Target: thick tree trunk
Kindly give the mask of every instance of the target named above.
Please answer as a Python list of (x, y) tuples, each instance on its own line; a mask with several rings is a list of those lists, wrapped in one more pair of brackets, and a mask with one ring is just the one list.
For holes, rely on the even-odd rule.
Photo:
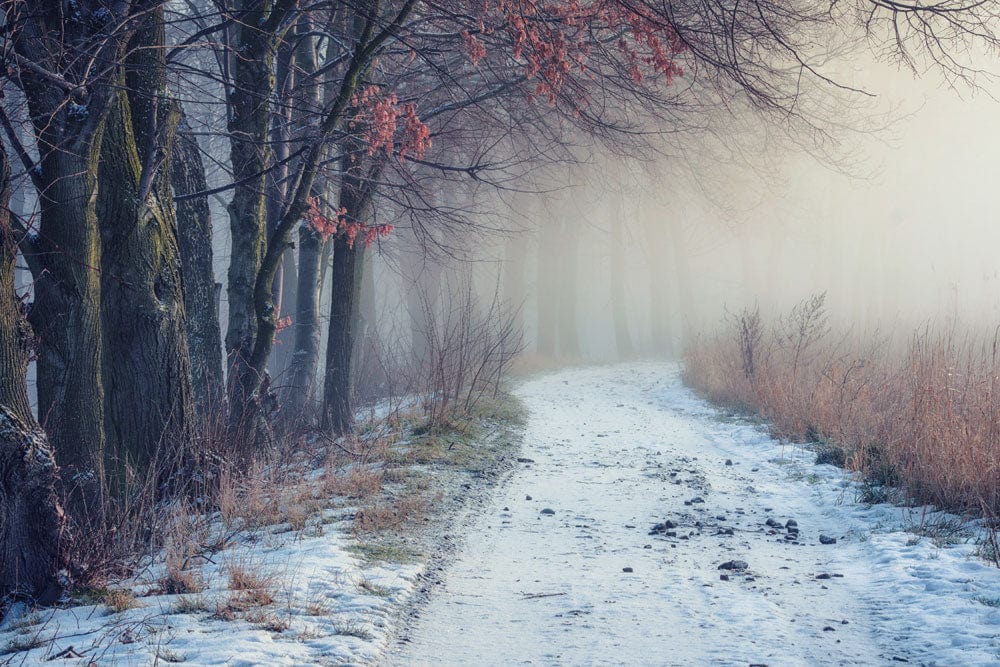
[(557, 278), (559, 293), (558, 314), (559, 356), (576, 360), (580, 355), (577, 315), (577, 299), (580, 228), (572, 229), (564, 223), (561, 235), (562, 243), (556, 246), (559, 259), (559, 274)]
[(148, 193), (142, 194), (142, 154), (136, 143), (142, 123), (134, 123), (128, 98), (122, 94), (107, 121), (100, 168), (100, 182), (115, 185), (101, 188), (98, 194), (98, 215), (101, 222), (102, 250), (102, 278), (103, 374), (105, 393), (105, 427), (109, 475), (134, 470), (143, 473), (157, 460), (175, 464), (180, 462), (193, 421), (193, 392), (187, 344), (183, 292), (173, 206), (170, 198), (167, 174), (157, 175)]
[[(225, 397), (221, 334), (217, 294), (220, 285), (215, 282), (212, 241), (212, 220), (207, 196), (202, 195), (176, 202), (176, 213), (188, 343), (196, 408), (202, 418), (210, 411), (222, 409)], [(203, 160), (196, 140), (191, 134), (186, 119), (181, 119), (170, 162), (173, 191), (178, 197), (206, 191), (207, 187)]]
[(97, 146), (85, 145), (82, 153), (71, 150), (55, 150), (46, 153), (41, 162), (44, 184), (41, 191), (38, 252), (43, 268), (35, 282), (35, 300), (28, 317), (39, 340), (37, 367), (38, 413), (62, 466), (103, 474), (104, 436), (104, 394), (101, 370), (100, 291), (100, 244), (94, 201), (97, 177), (97, 149), (101, 139), (99, 131), (93, 139)]
[(8, 207), (10, 196), (10, 170), (6, 157), (0, 149), (0, 599), (22, 598), (43, 603), (55, 602), (61, 590), (59, 571), (64, 563), (64, 516), (55, 490), (58, 476), (53, 453), (43, 432), (32, 415), (25, 379), (33, 338), (14, 288), (14, 271), (17, 246), (11, 227)]
[(169, 168), (162, 168), (156, 163), (169, 158), (181, 109), (166, 97), (163, 5), (158, 5), (144, 13), (125, 60), (125, 91), (117, 95), (108, 118), (101, 153), (97, 207), (101, 236), (101, 276), (106, 453), (111, 481), (132, 470), (143, 474), (155, 463), (171, 466), (179, 464), (186, 451), (194, 414), (190, 359), (188, 353), (183, 293), (174, 206), (170, 189)]
[(299, 231), (298, 254), (298, 284), (296, 292), (296, 305), (291, 328), (294, 334), (294, 349), (283, 394), (282, 409), (283, 418), (287, 421), (307, 418), (313, 405), (321, 342), (320, 299), (322, 264), (328, 244), (311, 225), (302, 225)]
[(624, 221), (620, 211), (610, 222), (611, 226), (610, 253), (610, 283), (612, 311), (618, 356), (621, 359), (627, 359), (633, 356), (634, 352), (629, 328), (627, 312), (627, 294), (625, 286), (625, 274), (626, 270), (625, 253), (625, 241), (623, 237), (622, 228)]

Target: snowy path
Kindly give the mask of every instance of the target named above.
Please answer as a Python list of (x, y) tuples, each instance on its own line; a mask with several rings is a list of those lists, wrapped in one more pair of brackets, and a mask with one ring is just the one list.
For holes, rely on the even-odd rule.
[[(901, 528), (920, 522), (919, 510), (857, 504), (855, 486), (833, 467), (812, 465), (812, 455), (776, 443), (748, 424), (726, 422), (679, 384), (676, 367), (664, 364), (634, 364), (566, 371), (529, 381), (518, 392), (531, 411), (523, 456), (529, 458), (472, 528), (465, 548), (413, 628), (387, 660), (392, 665), (439, 664), (822, 665), (883, 664), (970, 665), (1000, 664), (1000, 610), (986, 602), (1000, 602), (1000, 572), (971, 557), (972, 544), (941, 548)], [(679, 525), (668, 535), (649, 535), (652, 526), (667, 519)], [(719, 564), (736, 559), (747, 562), (749, 570), (718, 570)], [(786, 520), (797, 520), (800, 539), (787, 539)], [(820, 534), (838, 539), (836, 545), (819, 544)], [(769, 517), (781, 522), (780, 531), (765, 525)]]

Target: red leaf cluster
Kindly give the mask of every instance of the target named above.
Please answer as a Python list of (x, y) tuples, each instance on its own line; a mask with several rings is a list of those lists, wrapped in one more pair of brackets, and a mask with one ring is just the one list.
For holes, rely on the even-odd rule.
[(325, 241), (330, 235), (343, 234), (347, 240), (349, 247), (353, 247), (356, 239), (360, 236), (367, 247), (380, 237), (387, 237), (392, 231), (394, 226), (387, 224), (380, 224), (368, 225), (349, 218), (346, 208), (341, 208), (331, 217), (323, 214), (320, 203), (316, 197), (309, 197), (308, 202), (309, 206), (305, 214), (306, 222), (316, 230)]
[(419, 119), (414, 104), (400, 104), (397, 96), (393, 93), (382, 97), (378, 86), (368, 86), (354, 96), (351, 104), (358, 110), (349, 125), (352, 129), (362, 126), (369, 157), (382, 150), (389, 156), (396, 154), (400, 160), (405, 160), (408, 154), (418, 159), (422, 158), (431, 145), (430, 129)]

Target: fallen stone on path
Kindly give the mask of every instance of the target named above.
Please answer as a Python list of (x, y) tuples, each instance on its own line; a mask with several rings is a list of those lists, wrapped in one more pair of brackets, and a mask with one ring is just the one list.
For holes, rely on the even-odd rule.
[(724, 570), (743, 571), (748, 569), (749, 565), (746, 561), (738, 560), (730, 560), (719, 565), (717, 569)]

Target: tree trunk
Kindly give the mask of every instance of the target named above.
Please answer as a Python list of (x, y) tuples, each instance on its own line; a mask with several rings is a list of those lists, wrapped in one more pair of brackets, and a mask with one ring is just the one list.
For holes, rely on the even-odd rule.
[[(294, 42), (290, 40), (280, 42), (276, 62), (276, 96), (279, 101), (272, 114), (270, 133), (273, 148), (272, 157), (273, 166), (267, 177), (267, 211), (268, 237), (272, 234), (278, 226), (288, 193), (287, 178), (289, 174), (288, 158), (290, 154), (293, 105), (291, 93), (295, 84)], [(293, 292), (295, 288), (295, 277), (294, 252), (290, 249), (284, 253), (272, 286), (272, 297), (279, 318), (292, 311), (294, 304)], [(275, 334), (275, 349), (269, 363), (270, 375), (276, 378), (284, 374), (288, 367), (293, 346), (293, 331), (286, 327)]]
[[(322, 427), (329, 432), (337, 435), (350, 433), (354, 426), (352, 365), (360, 296), (362, 261), (360, 248), (341, 233), (334, 240), (331, 286), (331, 308), (328, 334), (322, 417)], [(372, 212), (370, 183), (361, 179), (346, 168), (341, 187), (340, 207), (349, 221), (367, 224)], [(357, 243), (363, 242), (359, 237)]]
[(66, 90), (28, 68), (20, 70), (16, 82), (24, 91), (35, 134), (40, 163), (31, 173), (40, 194), (40, 220), (38, 240), (31, 243), (36, 263), (35, 301), (28, 317), (40, 342), (38, 349), (37, 378), (39, 416), (62, 464), (99, 473), (104, 450), (100, 318), (100, 241), (95, 211), (98, 156), (109, 101), (115, 95), (117, 69), (106, 64), (120, 62), (129, 33), (130, 15), (142, 13), (133, 3), (105, 3), (98, 0), (78, 0), (74, 15), (97, 16), (103, 11), (104, 20), (71, 20), (63, 3), (36, 3), (30, 12), (21, 12), (11, 41), (19, 56), (86, 90), (85, 104), (67, 98)]
[(629, 327), (627, 313), (627, 294), (625, 286), (625, 274), (626, 270), (625, 253), (625, 241), (621, 230), (624, 224), (623, 211), (619, 210), (610, 222), (611, 226), (610, 255), (610, 283), (612, 311), (618, 356), (621, 359), (627, 359), (633, 356), (634, 352)]
[(687, 248), (687, 240), (685, 230), (680, 223), (672, 221), (669, 227), (677, 281), (680, 327), (681, 336), (680, 340), (681, 348), (685, 345), (693, 331), (697, 331), (699, 325), (698, 314), (695, 304), (692, 274)]
[(579, 242), (581, 230), (579, 226), (574, 229), (564, 223), (560, 236), (563, 242), (556, 246), (559, 259), (558, 287), (559, 291), (558, 314), (559, 356), (576, 360), (580, 355), (577, 316), (577, 301)]
[[(509, 309), (513, 319), (513, 328), (519, 335), (523, 335), (525, 327), (524, 316), (524, 302), (527, 291), (525, 281), (526, 258), (528, 250), (528, 240), (525, 233), (513, 232), (505, 241), (505, 255), (503, 265), (503, 283), (504, 305)], [(504, 350), (506, 354), (512, 350)]]
[(537, 314), (537, 350), (540, 355), (552, 358), (556, 356), (556, 339), (559, 321), (558, 314), (559, 291), (558, 286), (558, 270), (553, 256), (555, 245), (559, 243), (558, 230), (551, 218), (537, 222), (540, 226), (537, 261), (536, 304)]
[(229, 102), (231, 113), (229, 124), (234, 189), (229, 211), (232, 250), (228, 274), (228, 323), (225, 341), (229, 368), (228, 378), (231, 420), (236, 431), (246, 438), (250, 433), (267, 438), (262, 421), (260, 387), (264, 381), (265, 367), (249, 368), (257, 331), (255, 307), (255, 287), (266, 246), (265, 171), (269, 163), (269, 144), (270, 98), (275, 86), (273, 67), (275, 35), (259, 27), (269, 20), (271, 2), (251, 2), (243, 3), (250, 9), (234, 30), (238, 56), (233, 59), (233, 84)]
[(375, 333), (376, 313), (374, 269), (374, 253), (371, 248), (361, 247), (361, 257), (356, 262), (356, 280), (359, 286), (358, 305), (356, 309), (356, 317), (354, 349), (353, 353), (354, 359), (355, 376), (354, 381), (356, 386), (359, 378), (359, 371), (363, 370), (368, 360), (368, 356), (374, 352), (374, 344), (373, 337)]
[[(225, 398), (220, 326), (217, 293), (221, 286), (215, 282), (212, 241), (212, 220), (207, 196), (201, 195), (176, 202), (176, 213), (189, 353), (191, 360), (193, 387), (197, 410), (203, 419), (210, 411), (222, 409)], [(177, 197), (206, 191), (207, 187), (203, 159), (196, 140), (190, 133), (186, 118), (181, 119), (170, 162), (172, 187)]]
[(169, 159), (180, 116), (180, 107), (166, 98), (163, 4), (144, 13), (125, 60), (125, 91), (117, 95), (108, 118), (101, 154), (97, 206), (101, 235), (101, 276), (106, 454), (112, 481), (131, 470), (144, 474), (154, 463), (176, 466), (182, 459), (194, 420), (191, 368), (187, 345), (184, 303), (174, 206), (170, 189), (169, 168), (159, 168), (156, 162)]
[(35, 301), (28, 317), (39, 340), (37, 370), (38, 414), (62, 466), (96, 472), (99, 480), (103, 474), (104, 436), (104, 392), (101, 374), (100, 289), (100, 244), (94, 201), (96, 191), (98, 152), (102, 132), (98, 132), (77, 151), (71, 149), (47, 151), (41, 161), (43, 185), (40, 191), (40, 223), (37, 256), (41, 258), (42, 270), (35, 282)]
[(359, 299), (358, 262), (358, 249), (349, 245), (345, 236), (339, 235), (334, 242), (334, 253), (332, 271), (331, 309), (329, 327), (324, 390), (323, 428), (334, 434), (345, 434), (352, 432), (354, 421), (352, 398), (352, 359), (356, 310)]
[(313, 405), (321, 342), (320, 301), (322, 263), (328, 244), (312, 226), (303, 224), (299, 230), (298, 284), (296, 292), (296, 305), (291, 328), (294, 334), (294, 349), (283, 394), (282, 413), (285, 420), (306, 419)]
[(101, 222), (102, 250), (102, 279), (103, 375), (105, 391), (105, 428), (109, 474), (133, 471), (144, 473), (154, 462), (180, 463), (193, 422), (193, 395), (190, 362), (187, 345), (183, 290), (173, 207), (166, 173), (157, 175), (147, 195), (141, 192), (143, 157), (136, 140), (146, 128), (134, 121), (127, 96), (121, 95), (110, 116), (104, 138), (99, 181), (116, 186), (101, 188), (98, 195), (98, 215)]
[(17, 245), (11, 226), (8, 208), (11, 193), (10, 170), (6, 156), (0, 148), (0, 599), (22, 598), (46, 604), (56, 601), (61, 591), (58, 571), (64, 566), (64, 515), (55, 489), (58, 475), (52, 450), (43, 432), (32, 415), (25, 379), (33, 338), (14, 288), (14, 273)]
[(677, 281), (672, 280), (668, 270), (673, 264), (669, 257), (670, 249), (667, 227), (670, 223), (656, 214), (647, 213), (643, 219), (646, 242), (645, 253), (649, 277), (649, 301), (652, 351), (656, 354), (670, 358), (674, 356), (674, 330), (670, 316), (670, 299), (671, 285)]

